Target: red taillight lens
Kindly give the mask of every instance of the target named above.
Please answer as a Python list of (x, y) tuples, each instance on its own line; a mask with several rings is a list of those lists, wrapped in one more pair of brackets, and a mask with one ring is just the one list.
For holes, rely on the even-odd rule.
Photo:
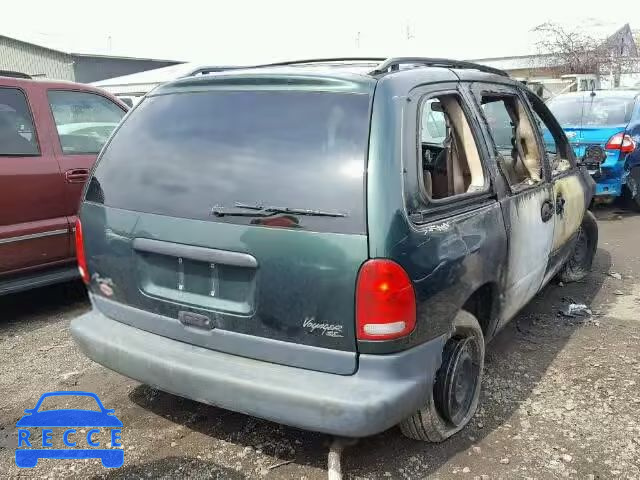
[(398, 338), (406, 335), (413, 331), (416, 321), (416, 304), (413, 286), (405, 270), (399, 265), (391, 260), (373, 259), (364, 263), (358, 275), (356, 294), (356, 319), (357, 339), (362, 340), (388, 340)]
[(89, 284), (90, 279), (87, 267), (83, 241), (83, 235), (81, 222), (79, 218), (77, 218), (75, 226), (75, 238), (76, 254), (79, 272), (85, 284)]
[(636, 146), (634, 141), (631, 136), (622, 133), (618, 133), (611, 137), (606, 144), (605, 149), (614, 150), (620, 150), (621, 153), (630, 153), (634, 151)]

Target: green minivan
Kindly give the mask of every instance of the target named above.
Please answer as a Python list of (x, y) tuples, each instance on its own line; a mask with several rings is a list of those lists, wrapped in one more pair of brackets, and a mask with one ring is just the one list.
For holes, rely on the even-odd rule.
[[(351, 437), (369, 436), (399, 424), (406, 436), (440, 442), (466, 426), (478, 404), (486, 342), (556, 274), (567, 281), (585, 277), (597, 246), (597, 225), (587, 209), (594, 189), (590, 176), (576, 166), (574, 155), (558, 123), (535, 95), (500, 71), (467, 62), (424, 58), (310, 60), (188, 77), (157, 87), (129, 113), (105, 146), (87, 184), (76, 231), (79, 269), (88, 287), (93, 309), (71, 323), (72, 335), (88, 357), (109, 368), (161, 390), (220, 407), (306, 429)], [(550, 131), (554, 144), (543, 141), (543, 129)]]

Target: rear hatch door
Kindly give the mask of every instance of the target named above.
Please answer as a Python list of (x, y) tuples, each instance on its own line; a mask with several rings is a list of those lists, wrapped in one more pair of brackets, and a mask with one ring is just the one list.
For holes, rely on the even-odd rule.
[(124, 122), (104, 152), (90, 182), (81, 214), (95, 305), (112, 318), (158, 334), (197, 345), (249, 357), (339, 373), (351, 373), (356, 369), (355, 314), (355, 285), (359, 267), (367, 258), (364, 176), (368, 138), (372, 85), (324, 84), (307, 79), (298, 90), (289, 79), (271, 78), (267, 86), (255, 82), (231, 88), (206, 79), (194, 85), (157, 93), (144, 100)]

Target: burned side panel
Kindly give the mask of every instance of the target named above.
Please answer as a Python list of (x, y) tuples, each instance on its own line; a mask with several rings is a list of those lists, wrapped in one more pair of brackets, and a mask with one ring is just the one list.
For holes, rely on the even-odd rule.
[[(507, 249), (505, 230), (500, 205), (493, 199), (483, 205), (461, 213), (453, 213), (445, 218), (420, 225), (412, 225), (402, 213), (398, 212), (394, 218), (387, 240), (384, 256), (398, 262), (408, 273), (414, 285), (417, 303), (417, 322), (415, 331), (407, 337), (393, 342), (385, 342), (387, 351), (400, 350), (438, 336), (448, 333), (453, 319), (473, 292), (483, 285), (500, 285), (505, 270)], [(379, 352), (382, 345), (371, 342), (359, 342), (359, 352)]]
[(587, 171), (576, 169), (553, 180), (553, 192), (555, 201), (554, 238), (546, 275), (543, 284), (547, 283), (560, 269), (572, 252), (574, 247), (577, 234), (584, 217), (587, 208), (593, 197), (594, 189), (594, 183)]
[(508, 234), (508, 272), (506, 277), (504, 303), (501, 317), (500, 326), (504, 325), (510, 319), (536, 294), (543, 282), (549, 256), (552, 247), (554, 232), (554, 227), (550, 186), (545, 185), (504, 199), (501, 203)]
[(581, 223), (586, 209), (585, 200), (585, 188), (577, 173), (557, 179), (554, 183), (554, 198), (556, 198), (556, 214), (554, 236), (552, 251), (555, 251), (569, 242), (576, 233)]

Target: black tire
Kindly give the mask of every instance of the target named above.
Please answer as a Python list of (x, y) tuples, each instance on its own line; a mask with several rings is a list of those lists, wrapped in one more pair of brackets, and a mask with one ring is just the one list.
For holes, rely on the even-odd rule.
[(573, 250), (565, 263), (559, 272), (557, 278), (561, 281), (567, 283), (579, 281), (585, 278), (591, 270), (597, 247), (598, 241), (598, 228), (596, 220), (593, 214), (588, 209), (583, 218)]
[[(483, 333), (478, 321), (470, 312), (460, 311), (455, 317), (452, 336), (446, 344), (443, 353), (443, 361), (436, 375), (436, 380), (425, 405), (412, 415), (400, 423), (400, 428), (403, 434), (412, 439), (436, 443), (444, 441), (465, 427), (473, 416), (478, 406), (484, 362), (485, 348)], [(465, 386), (472, 389), (464, 393), (464, 401), (459, 410), (451, 411), (451, 393), (457, 398), (459, 384), (455, 381), (458, 377), (460, 363), (457, 359), (461, 358), (461, 349), (465, 349), (464, 354), (469, 353), (472, 359), (472, 365), (471, 376), (475, 377), (472, 382)]]

